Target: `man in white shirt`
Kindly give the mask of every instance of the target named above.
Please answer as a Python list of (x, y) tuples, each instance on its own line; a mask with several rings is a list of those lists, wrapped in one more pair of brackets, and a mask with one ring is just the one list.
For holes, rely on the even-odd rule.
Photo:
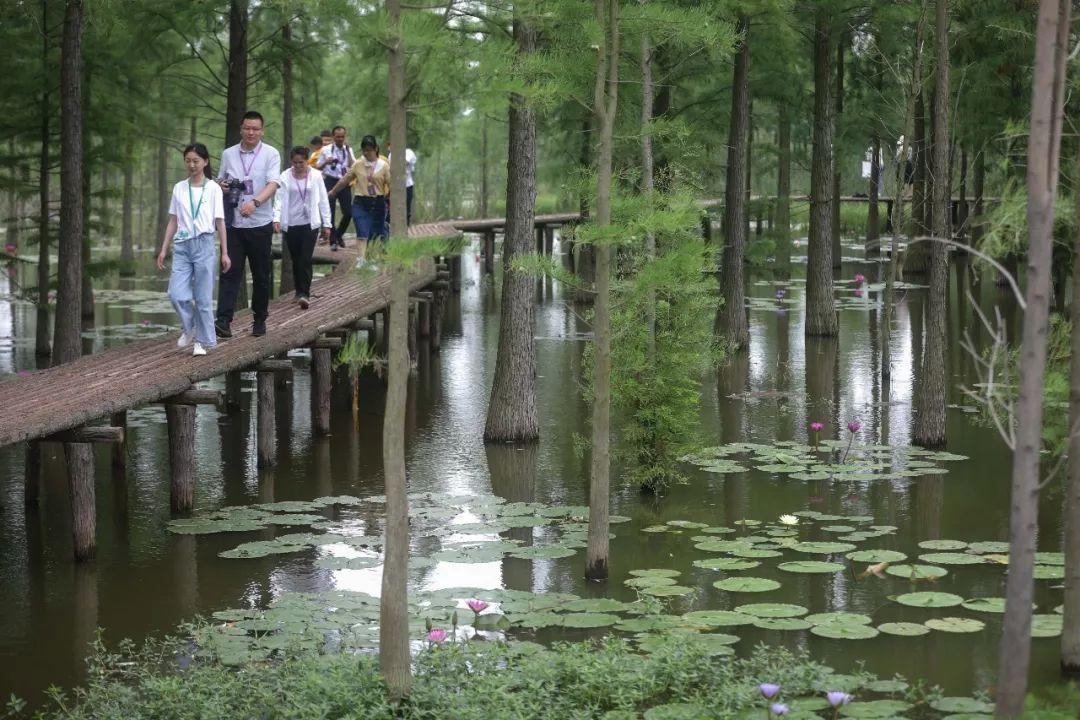
[[(414, 194), (414, 180), (417, 163), (417, 155), (412, 149), (407, 147), (405, 151), (406, 194), (407, 224), (411, 224), (411, 220)], [(392, 159), (391, 144), (387, 143), (388, 155), (388, 159)]]
[[(316, 162), (315, 166), (322, 174), (326, 190), (329, 191), (357, 160), (350, 146), (346, 143), (347, 132), (345, 127), (339, 125), (332, 129), (333, 142), (323, 148)], [(347, 186), (341, 190), (330, 204), (333, 228), (330, 239), (331, 249), (335, 251), (344, 246), (342, 237), (352, 218), (352, 191)], [(341, 209), (341, 223), (336, 223), (336, 214), (338, 205)]]
[(236, 206), (230, 209), (226, 199), (227, 241), (228, 253), (233, 265), (220, 278), (215, 328), (219, 338), (229, 338), (236, 300), (244, 274), (244, 260), (249, 260), (252, 276), (252, 304), (253, 316), (252, 336), (265, 335), (272, 273), (271, 241), (273, 232), (273, 206), (271, 202), (278, 188), (281, 165), (278, 151), (262, 142), (264, 122), (260, 112), (249, 111), (243, 115), (241, 127), (241, 142), (222, 152), (219, 182), (226, 196), (240, 194)]

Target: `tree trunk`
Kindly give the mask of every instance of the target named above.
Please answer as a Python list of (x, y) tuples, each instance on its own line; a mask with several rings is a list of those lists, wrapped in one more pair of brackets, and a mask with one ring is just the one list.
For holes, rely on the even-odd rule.
[(1023, 714), (1030, 660), (1034, 557), (1038, 524), (1038, 502), (1043, 400), (1043, 384), (1046, 361), (1054, 217), (1058, 180), (1071, 4), (1070, 0), (1040, 0), (1037, 26), (1027, 167), (1029, 244), (1025, 311), (1020, 352), (1011, 494), (1009, 568), (1006, 580), (1006, 605), (1000, 648), (996, 713), (1000, 717), (1019, 717)]
[[(912, 161), (914, 170), (914, 176), (912, 186), (912, 212), (910, 234), (911, 238), (925, 236), (930, 231), (925, 222), (928, 198), (927, 189), (927, 171), (926, 162), (928, 147), (926, 132), (926, 112), (924, 95), (922, 90), (923, 78), (917, 78), (919, 91), (916, 102)], [(928, 250), (925, 244), (917, 244), (907, 249), (904, 260), (904, 271), (910, 273), (925, 273), (927, 268)]]
[[(594, 357), (591, 476), (589, 502), (590, 510), (585, 575), (590, 580), (602, 580), (608, 577), (609, 534), (610, 419), (611, 373), (610, 275), (612, 251), (608, 241), (602, 238), (595, 247), (596, 263), (596, 294), (594, 302)], [(595, 0), (596, 16), (603, 33), (598, 54), (594, 91), (594, 107), (595, 127), (600, 131), (597, 164), (597, 191), (595, 223), (601, 229), (611, 224), (611, 198), (614, 127), (618, 96), (619, 30), (619, 0)]]
[(842, 264), (841, 225), (841, 169), (839, 155), (836, 146), (839, 133), (837, 129), (842, 119), (844, 90), (845, 33), (841, 33), (841, 36), (836, 46), (835, 89), (835, 96), (836, 114), (834, 122), (834, 134), (832, 156), (833, 174), (832, 236), (832, 268), (840, 268)]
[(90, 77), (83, 62), (83, 81), (82, 92), (83, 102), (82, 139), (83, 143), (82, 158), (82, 191), (83, 195), (82, 208), (83, 219), (82, 228), (81, 307), (82, 319), (93, 321), (94, 315), (93, 288), (90, 266), (92, 260), (90, 239), (91, 201), (92, 186), (91, 179), (91, 165), (88, 158), (92, 157), (90, 136), (87, 130), (90, 124), (89, 108), (91, 103)]
[[(380, 668), (392, 700), (399, 700), (408, 695), (411, 683), (407, 585), (409, 540), (407, 481), (404, 451), (405, 413), (410, 365), (407, 342), (409, 297), (409, 267), (393, 266), (391, 270), (390, 327), (388, 343), (388, 382), (383, 431), (383, 457), (386, 499), (385, 556), (381, 587), (380, 622)], [(392, 36), (388, 54), (388, 86), (391, 145), (402, 149), (407, 147), (405, 95), (405, 52), (401, 21), (401, 0), (386, 0)], [(405, 202), (391, 202), (390, 235), (396, 242), (408, 242)], [(391, 162), (392, 198), (405, 198), (405, 152), (393, 153)]]
[(729, 128), (724, 217), (724, 244), (720, 283), (722, 301), (717, 310), (714, 327), (714, 335), (736, 350), (749, 344), (749, 336), (745, 304), (744, 258), (747, 235), (747, 218), (749, 114), (749, 21), (744, 14), (739, 20), (739, 30), (742, 36), (742, 42), (734, 58), (731, 113)]
[(782, 100), (778, 107), (778, 146), (777, 191), (774, 226), (775, 248), (775, 257), (779, 273), (785, 277), (790, 275), (791, 250), (790, 209), (791, 171), (791, 122), (787, 103)]
[(864, 249), (867, 258), (874, 257), (880, 254), (880, 240), (879, 203), (878, 185), (882, 170), (880, 161), (881, 147), (880, 134), (875, 130), (872, 140), (871, 148), (872, 156), (870, 166), (870, 179), (868, 193), (868, 215), (867, 230)]
[(51, 170), (50, 149), (52, 142), (50, 123), (50, 85), (47, 72), (50, 46), (48, 7), (48, 0), (42, 0), (42, 67), (46, 70), (43, 76), (40, 114), (39, 188), (39, 210), (38, 225), (39, 245), (37, 275), (37, 294), (35, 344), (35, 354), (40, 358), (48, 357), (52, 351), (49, 333), (50, 237), (50, 194)]
[(168, 175), (168, 146), (164, 138), (159, 137), (156, 162), (157, 207), (154, 244), (160, 243), (168, 222), (168, 212), (171, 193)]
[[(286, 163), (291, 162), (291, 150), (293, 146), (293, 66), (291, 42), (291, 27), (287, 24), (281, 27), (282, 41), (285, 46), (282, 64), (282, 91), (283, 153), (287, 158)], [(278, 291), (279, 295), (283, 296), (294, 291), (294, 285), (291, 254), (282, 242), (282, 258)]]
[[(534, 281), (531, 274), (516, 266), (518, 259), (533, 254), (533, 231), (536, 191), (536, 120), (534, 111), (522, 95), (511, 94), (508, 115), (509, 140), (507, 172), (506, 219), (502, 257), (503, 269), (499, 345), (484, 435), (486, 441), (532, 441), (540, 436), (536, 401), (536, 367), (534, 337)], [(514, 18), (514, 31), (519, 58), (524, 63), (536, 51), (536, 32), (519, 18)]]
[[(641, 188), (642, 194), (651, 205), (655, 187), (653, 141), (651, 128), (654, 99), (653, 58), (653, 49), (648, 32), (642, 32), (641, 41), (642, 98), (641, 105), (642, 145), (642, 167)], [(648, 336), (647, 351), (650, 363), (655, 356), (655, 343), (656, 321), (655, 292), (650, 289), (646, 301), (646, 319)], [(645, 234), (645, 261), (652, 264), (656, 256), (656, 234), (649, 229)], [(644, 6), (648, 0), (639, 0), (640, 5)]]
[[(946, 441), (946, 408), (948, 393), (946, 374), (946, 324), (948, 285), (948, 246), (941, 242), (932, 241), (930, 248), (930, 273), (927, 300), (926, 338), (920, 382), (915, 398), (913, 442), (924, 447), (941, 447)], [(947, 0), (936, 0), (934, 111), (931, 165), (931, 174), (933, 178), (931, 204), (932, 212), (931, 235), (934, 239), (948, 240), (951, 208), (948, 178), (949, 153), (948, 130), (949, 83), (949, 24)]]
[(923, 53), (928, 0), (922, 0), (915, 41), (911, 84), (906, 103), (902, 141), (896, 172), (896, 189), (891, 218), (892, 234), (889, 262), (886, 273), (885, 292), (881, 318), (881, 368), (883, 395), (888, 392), (888, 380), (891, 374), (891, 339), (892, 315), (894, 308), (894, 291), (899, 265), (899, 239), (902, 232), (906, 161), (911, 145), (922, 71)]
[(81, 0), (67, 0), (63, 29), (60, 94), (61, 99), (61, 194), (63, 198), (58, 249), (58, 285), (52, 359), (53, 366), (76, 360), (81, 354), (82, 289), (81, 285), (83, 237), (83, 114), (82, 110), (83, 54), (83, 5)]
[(961, 154), (958, 201), (957, 212), (957, 234), (959, 240), (965, 240), (968, 234), (967, 222), (969, 217), (967, 198), (968, 166), (968, 155), (966, 149), (962, 149)]
[(983, 218), (983, 201), (985, 178), (985, 157), (986, 151), (984, 147), (976, 154), (973, 176), (973, 205), (970, 226), (970, 245), (977, 246), (981, 240), (983, 230), (982, 226)]
[(836, 201), (833, 178), (834, 132), (834, 106), (831, 94), (832, 85), (831, 60), (833, 50), (829, 25), (831, 18), (827, 10), (819, 8), (815, 15), (813, 48), (814, 84), (814, 118), (811, 175), (811, 203), (807, 267), (806, 336), (833, 336), (838, 334), (837, 318), (834, 306), (832, 244), (833, 205)]
[(121, 237), (121, 261), (124, 266), (121, 271), (125, 275), (134, 274), (133, 227), (134, 181), (134, 158), (130, 152), (124, 159), (123, 169), (122, 212)]
[(239, 142), (242, 118), (247, 109), (247, 61), (248, 0), (230, 0), (229, 46), (227, 90), (225, 128), (225, 145), (231, 146)]
[[(1061, 667), (1063, 672), (1074, 677), (1080, 674), (1080, 331), (1071, 333), (1068, 465), (1063, 514), (1065, 526), (1063, 548), (1065, 556), (1065, 568), (1063, 612), (1063, 627), (1061, 639)], [(1080, 228), (1074, 231), (1074, 259), (1072, 268), (1073, 294), (1070, 310), (1072, 328), (1080, 328), (1080, 260), (1075, 259), (1080, 257)], [(1075, 193), (1075, 208), (1080, 213), (1080, 193)], [(1080, 171), (1080, 153), (1078, 153), (1076, 167)]]
[[(488, 162), (489, 158), (488, 145), (488, 127), (486, 113), (481, 118), (480, 176), (480, 195), (478, 205), (478, 213), (480, 218), (486, 218), (488, 211), (489, 179), (489, 171)], [(506, 232), (504, 228), (504, 254), (507, 246)], [(506, 211), (508, 217), (510, 213), (509, 206)]]
[[(574, 293), (574, 302), (582, 304), (593, 303), (596, 258), (595, 247), (589, 244), (575, 243), (574, 271), (581, 285)], [(579, 158), (579, 167), (583, 170), (591, 168), (593, 162), (592, 149), (594, 123), (591, 115), (586, 115), (582, 122), (581, 142)], [(579, 198), (579, 212), (583, 222), (590, 217), (592, 209), (588, 192), (583, 189)]]

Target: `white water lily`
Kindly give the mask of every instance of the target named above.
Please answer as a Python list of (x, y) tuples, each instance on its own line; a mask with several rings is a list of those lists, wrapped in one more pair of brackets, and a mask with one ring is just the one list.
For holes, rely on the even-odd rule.
[(798, 525), (799, 519), (795, 516), (790, 514), (786, 514), (779, 517), (779, 523), (786, 525)]

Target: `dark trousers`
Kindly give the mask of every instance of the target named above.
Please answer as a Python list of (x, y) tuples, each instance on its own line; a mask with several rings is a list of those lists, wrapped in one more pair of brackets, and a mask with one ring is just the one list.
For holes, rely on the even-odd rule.
[(217, 311), (217, 319), (226, 324), (232, 322), (237, 295), (244, 278), (245, 259), (250, 265), (252, 277), (252, 309), (255, 320), (265, 320), (268, 314), (272, 267), (271, 242), (273, 231), (272, 222), (255, 228), (239, 228), (231, 227), (227, 229), (227, 246), (231, 264), (230, 270), (220, 275)]
[[(332, 232), (331, 241), (340, 243), (344, 233), (352, 219), (352, 212), (351, 208), (352, 200), (351, 189), (347, 184), (337, 195), (335, 199), (330, 201)], [(338, 179), (329, 177), (324, 175), (324, 184), (328, 192), (334, 187)], [(340, 205), (340, 222), (337, 221), (337, 209)]]
[(414, 191), (414, 186), (408, 186), (406, 189), (406, 199), (407, 221), (407, 225), (411, 225)]
[(292, 260), (292, 268), (295, 292), (296, 297), (310, 297), (310, 291), (312, 279), (312, 257), (319, 229), (306, 225), (289, 227), (284, 233), (284, 239)]

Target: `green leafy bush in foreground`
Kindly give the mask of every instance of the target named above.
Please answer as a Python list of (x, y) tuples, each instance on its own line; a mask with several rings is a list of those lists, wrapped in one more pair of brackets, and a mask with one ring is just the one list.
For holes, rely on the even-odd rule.
[[(606, 720), (692, 720), (698, 718), (756, 718), (765, 714), (758, 684), (765, 681), (780, 685), (783, 702), (818, 702), (797, 714), (802, 718), (833, 717), (832, 709), (821, 707), (824, 690), (847, 689), (860, 701), (883, 696), (870, 690), (871, 675), (835, 675), (831, 669), (785, 649), (759, 646), (745, 659), (710, 655), (675, 635), (659, 642), (648, 656), (635, 653), (629, 643), (618, 639), (558, 645), (549, 649), (530, 643), (492, 643), (444, 644), (418, 654), (412, 693), (407, 703), (397, 708), (388, 705), (374, 655), (304, 655), (232, 669), (211, 662), (176, 670), (183, 648), (174, 642), (150, 644), (139, 653), (110, 654), (99, 644), (89, 661), (90, 675), (87, 685), (67, 697), (54, 690), (50, 706), (35, 716), (40, 718), (149, 719), (219, 719), (350, 718), (376, 720), (384, 718), (469, 720), (599, 718)], [(1076, 717), (1080, 693), (1062, 689), (1057, 697), (1032, 703), (1027, 717), (1050, 720)], [(937, 695), (918, 686), (891, 697), (909, 708), (908, 717), (937, 718), (942, 714), (928, 708)]]

